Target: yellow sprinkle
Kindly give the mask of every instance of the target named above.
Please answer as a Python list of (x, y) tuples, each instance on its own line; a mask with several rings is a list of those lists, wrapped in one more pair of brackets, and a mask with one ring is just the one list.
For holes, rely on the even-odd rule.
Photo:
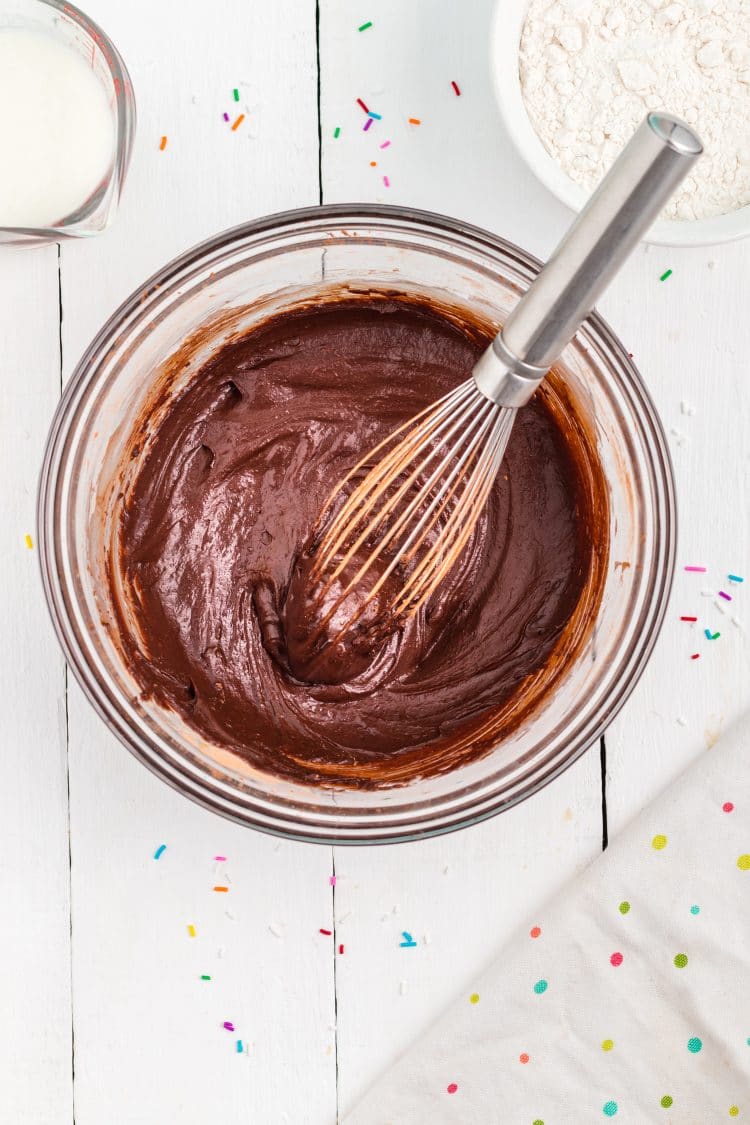
[(651, 842), (652, 846), (656, 850), (663, 850), (667, 845), (667, 836), (659, 834), (654, 836)]
[(188, 924), (187, 928), (189, 936), (192, 938), (196, 936), (196, 930), (194, 924)]
[(470, 998), (470, 1002), (473, 1004), (477, 1004), (478, 1003), (480, 998), (479, 994), (475, 992), (475, 993), (471, 994)]
[(605, 1039), (601, 1044), (601, 1049), (608, 1052), (612, 1050), (614, 1046), (614, 1042), (610, 1039)]
[(745, 871), (750, 870), (750, 854), (743, 854), (738, 857), (737, 861), (737, 865), (740, 870)]
[(25, 534), (25, 543), (28, 549), (33, 549), (33, 542), (32, 538), (30, 534)]
[(729, 1110), (729, 1115), (736, 1118), (739, 1114), (739, 1107), (732, 1105)]

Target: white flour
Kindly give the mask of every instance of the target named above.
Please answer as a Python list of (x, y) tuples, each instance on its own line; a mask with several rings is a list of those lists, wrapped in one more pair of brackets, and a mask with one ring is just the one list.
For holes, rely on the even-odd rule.
[(674, 0), (531, 0), (520, 39), (520, 85), (530, 119), (546, 148), (571, 179), (592, 190), (650, 108), (677, 113), (697, 130), (706, 150), (666, 210), (665, 217), (680, 219), (702, 218), (728, 212), (750, 202), (750, 0), (696, 0), (691, 4)]

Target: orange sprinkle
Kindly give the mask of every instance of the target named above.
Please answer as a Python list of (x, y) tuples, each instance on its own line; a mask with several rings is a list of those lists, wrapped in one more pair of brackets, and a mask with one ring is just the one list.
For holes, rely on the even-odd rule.
[(421, 119), (416, 118), (411, 116), (408, 120), (410, 124), (417, 125), (421, 125)]
[(527, 1064), (530, 1060), (530, 1056), (525, 1052), (520, 1054), (519, 1058), (520, 1064)]
[(241, 113), (236, 119), (232, 125), (231, 128), (232, 131), (236, 131), (237, 129), (245, 119), (245, 113)]
[(371, 167), (375, 167), (377, 166), (377, 162), (375, 161), (371, 161), (370, 164)]
[(533, 926), (530, 931), (530, 937), (536, 939), (541, 935), (541, 928), (538, 926)]
[(167, 136), (165, 135), (161, 137), (160, 146), (159, 144), (160, 151), (164, 151), (167, 145)]
[(216, 892), (221, 892), (226, 893), (230, 889), (226, 886), (214, 886), (213, 889)]

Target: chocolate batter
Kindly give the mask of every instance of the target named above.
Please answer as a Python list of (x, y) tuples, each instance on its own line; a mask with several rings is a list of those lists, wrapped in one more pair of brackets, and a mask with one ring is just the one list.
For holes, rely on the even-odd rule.
[(459, 563), (432, 600), (398, 627), (383, 627), (393, 589), (381, 591), (355, 639), (327, 649), (324, 660), (310, 660), (310, 603), (306, 572), (311, 532), (329, 491), (356, 461), (391, 430), (464, 379), (492, 334), (486, 325), (464, 323), (420, 302), (370, 294), (281, 314), (219, 351), (169, 407), (148, 447), (125, 506), (120, 533), (120, 574), (128, 605), (121, 607), (121, 642), (144, 691), (177, 711), (208, 740), (230, 748), (261, 770), (306, 782), (378, 787), (445, 771), (484, 753), (531, 712), (550, 691), (586, 636), (598, 606), (607, 554), (607, 503), (593, 446), (554, 372), (518, 417), (497, 484)]

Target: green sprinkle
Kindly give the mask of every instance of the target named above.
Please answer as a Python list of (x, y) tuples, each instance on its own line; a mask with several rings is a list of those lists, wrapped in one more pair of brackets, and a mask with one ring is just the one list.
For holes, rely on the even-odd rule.
[(334, 130), (333, 136), (335, 140), (336, 138), (337, 140), (340, 135), (341, 129), (337, 126)]
[(710, 629), (706, 628), (704, 632), (707, 639), (712, 640), (718, 639), (721, 635), (720, 632), (711, 633)]
[(659, 280), (663, 282), (671, 276), (673, 272), (671, 268), (665, 271), (660, 277)]
[(630, 911), (631, 907), (630, 903), (628, 901), (624, 901), (619, 904), (619, 910), (621, 914), (626, 915)]
[(235, 102), (239, 102), (240, 98), (238, 87), (233, 89), (233, 94), (234, 100)]
[(367, 22), (359, 26), (358, 31), (362, 32), (372, 27), (373, 26), (372, 21), (367, 21)]
[(202, 974), (204, 975), (201, 975), (200, 979), (204, 981), (209, 981), (212, 979), (210, 975)]
[(673, 1098), (669, 1095), (664, 1095), (661, 1099), (660, 1103), (663, 1108), (670, 1108), (673, 1103)]

